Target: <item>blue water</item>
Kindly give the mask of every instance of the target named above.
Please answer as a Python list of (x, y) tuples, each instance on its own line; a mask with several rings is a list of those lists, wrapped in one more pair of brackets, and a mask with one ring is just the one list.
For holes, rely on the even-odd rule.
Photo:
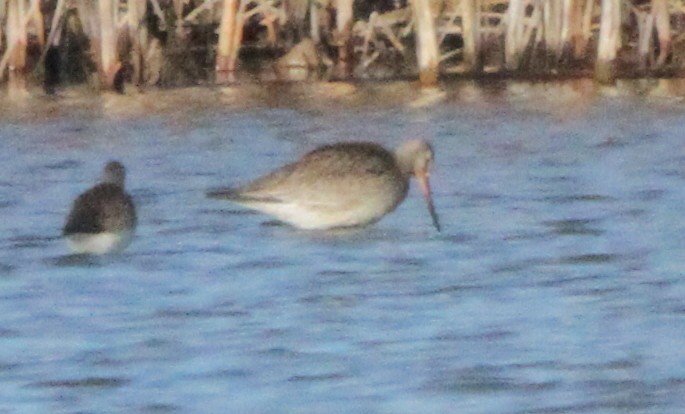
[[(597, 92), (570, 92), (566, 86), (536, 89), (532, 97), (515, 89), (493, 90), (452, 86), (438, 93), (418, 92), (397, 104), (389, 98), (388, 84), (327, 98), (298, 90), (254, 93), (243, 103), (229, 91), (193, 91), (202, 97), (183, 103), (183, 91), (157, 92), (142, 103), (132, 97), (39, 98), (6, 116), (0, 127), (0, 352), (0, 413), (615, 413), (676, 413), (685, 411), (685, 223), (680, 219), (685, 201), (685, 108), (681, 101)], [(368, 229), (341, 233), (307, 232), (280, 225), (237, 206), (203, 197), (207, 188), (245, 182), (321, 144), (347, 139), (371, 140), (391, 147), (414, 135), (432, 140), (437, 154), (431, 183), (444, 232), (436, 233), (417, 188), (396, 211)], [(137, 205), (140, 220), (135, 240), (124, 253), (104, 258), (72, 260), (59, 233), (73, 198), (97, 181), (105, 161), (119, 158), (128, 168), (128, 187)]]

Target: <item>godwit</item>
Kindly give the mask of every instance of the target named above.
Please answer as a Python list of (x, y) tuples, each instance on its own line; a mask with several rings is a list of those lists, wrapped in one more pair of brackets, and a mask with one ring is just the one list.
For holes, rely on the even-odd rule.
[(429, 180), (429, 174), (433, 160), (433, 150), (427, 142), (416, 139), (405, 142), (393, 153), (374, 143), (353, 142), (327, 145), (309, 152), (298, 161), (284, 166), (239, 188), (225, 188), (207, 192), (208, 197), (229, 200), (252, 209), (271, 215), (282, 221), (303, 229), (323, 229), (362, 226), (376, 222), (399, 205), (407, 195), (410, 177), (416, 177), (425, 198), (434, 226), (440, 231), (438, 217), (433, 205)]

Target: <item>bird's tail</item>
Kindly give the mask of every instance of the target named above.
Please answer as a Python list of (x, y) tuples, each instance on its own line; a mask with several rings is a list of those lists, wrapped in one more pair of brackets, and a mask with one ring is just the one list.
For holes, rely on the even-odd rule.
[(206, 196), (209, 198), (227, 200), (237, 203), (247, 205), (254, 203), (280, 203), (283, 201), (270, 195), (258, 195), (244, 191), (240, 189), (228, 188), (218, 188), (220, 189), (211, 190), (206, 192)]
[(206, 192), (206, 197), (216, 199), (233, 200), (238, 200), (241, 198), (240, 193), (236, 189), (230, 188), (220, 188), (212, 190)]

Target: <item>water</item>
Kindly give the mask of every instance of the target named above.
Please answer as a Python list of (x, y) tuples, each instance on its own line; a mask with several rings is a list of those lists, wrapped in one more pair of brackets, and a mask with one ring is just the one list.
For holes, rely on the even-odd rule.
[[(685, 199), (685, 149), (682, 138), (685, 110), (680, 100), (580, 90), (574, 85), (507, 87), (496, 91), (458, 84), (444, 91), (420, 92), (394, 85), (319, 91), (327, 86), (293, 87), (266, 101), (267, 92), (185, 91), (159, 92), (141, 97), (64, 97), (49, 101), (37, 99), (6, 115), (1, 127), (0, 226), (0, 413), (334, 413), (677, 413), (685, 407), (685, 284), (681, 272), (685, 251), (685, 224), (679, 219)], [(417, 187), (394, 213), (366, 230), (342, 233), (305, 232), (271, 223), (268, 218), (202, 195), (207, 188), (244, 182), (321, 144), (351, 138), (374, 140), (390, 147), (413, 135), (431, 139), (437, 152), (432, 185), (444, 232), (435, 232)], [(72, 260), (58, 234), (73, 198), (96, 181), (105, 162), (116, 157), (128, 166), (129, 188), (137, 204), (140, 224), (133, 244), (121, 255), (89, 260)], [(403, 99), (388, 99), (399, 91)]]

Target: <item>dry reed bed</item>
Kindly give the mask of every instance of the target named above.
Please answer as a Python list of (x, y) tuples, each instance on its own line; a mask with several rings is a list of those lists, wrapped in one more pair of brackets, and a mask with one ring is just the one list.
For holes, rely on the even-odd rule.
[[(193, 56), (211, 60), (213, 71), (204, 79), (224, 84), (236, 81), (241, 67), (241, 49), (269, 49), (286, 53), (275, 64), (285, 70), (277, 71), (277, 77), (288, 77), (294, 67), (318, 75), (326, 68), (326, 78), (344, 79), (365, 74), (385, 65), (409, 65), (424, 85), (434, 84), (444, 73), (461, 73), (477, 76), (485, 73), (555, 75), (590, 70), (600, 82), (613, 82), (617, 76), (677, 75), (681, 73), (685, 48), (685, 3), (681, 0), (411, 0), (406, 4), (401, 1), (297, 0), (0, 0), (0, 75), (12, 94), (25, 90), (27, 78), (32, 74), (49, 84), (59, 78), (50, 75), (51, 63), (76, 35), (85, 38), (85, 59), (92, 63), (93, 76), (102, 89), (118, 89), (124, 80), (140, 85), (155, 85), (174, 61), (167, 58), (175, 53), (186, 60)], [(178, 48), (190, 50), (201, 49), (201, 53), (179, 53)], [(203, 31), (211, 34), (199, 42), (197, 35)]]

